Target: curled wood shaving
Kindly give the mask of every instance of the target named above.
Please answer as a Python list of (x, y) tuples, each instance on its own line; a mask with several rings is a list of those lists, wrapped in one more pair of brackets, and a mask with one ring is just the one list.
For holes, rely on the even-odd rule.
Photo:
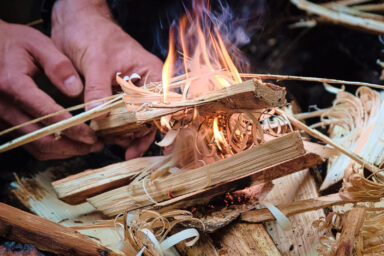
[[(380, 147), (383, 149), (373, 148), (381, 145), (373, 141), (379, 139), (383, 130), (379, 130), (381, 121), (380, 117), (384, 112), (384, 105), (379, 93), (367, 87), (361, 87), (356, 90), (356, 95), (343, 91), (338, 91), (337, 96), (331, 108), (324, 112), (320, 119), (323, 126), (329, 126), (329, 130), (330, 138), (345, 148), (348, 148), (355, 153), (363, 157), (365, 161), (378, 165), (380, 162), (380, 157), (384, 149), (384, 144)], [(352, 167), (356, 163), (345, 155), (331, 157), (328, 166), (328, 172), (325, 180), (320, 189), (325, 189), (331, 185), (342, 179), (343, 176), (347, 177), (352, 171)]]
[(176, 210), (164, 213), (160, 213), (152, 210), (143, 210), (129, 216), (126, 212), (124, 215), (124, 238), (121, 250), (129, 255), (133, 253), (140, 255), (140, 253), (147, 255), (173, 255), (171, 248), (178, 243), (193, 238), (193, 239), (185, 242), (186, 246), (193, 246), (199, 238), (199, 234), (197, 230), (193, 228), (185, 229), (175, 234), (170, 235), (176, 224), (189, 223), (193, 222), (201, 225), (204, 230), (204, 224), (199, 220), (193, 217), (189, 211), (180, 210)]

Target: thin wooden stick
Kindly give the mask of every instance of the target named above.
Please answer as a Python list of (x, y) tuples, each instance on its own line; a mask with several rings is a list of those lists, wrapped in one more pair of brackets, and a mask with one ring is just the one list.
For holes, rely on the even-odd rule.
[(376, 4), (368, 4), (355, 6), (352, 8), (362, 11), (383, 11), (384, 9), (384, 3), (380, 3)]
[(244, 73), (239, 75), (241, 75), (241, 77), (248, 78), (270, 79), (281, 80), (288, 80), (305, 81), (309, 81), (322, 83), (337, 84), (343, 84), (348, 85), (363, 86), (372, 87), (370, 88), (384, 89), (384, 85), (380, 85), (376, 84), (361, 82), (332, 79), (323, 78), (311, 77), (296, 76), (286, 75), (263, 74), (248, 74)]
[(322, 5), (322, 6), (326, 6), (331, 5), (334, 3), (336, 3), (342, 5), (346, 5), (346, 6), (350, 5), (354, 5), (363, 3), (373, 1), (371, 0), (337, 0), (339, 1), (335, 1), (327, 2), (323, 4)]
[[(353, 200), (346, 200), (340, 197), (339, 193), (329, 195), (298, 201), (286, 204), (278, 205), (277, 204), (277, 208), (281, 210), (282, 213), (287, 216), (290, 216), (301, 213), (314, 210), (321, 209), (335, 205), (357, 202)], [(259, 209), (246, 212), (241, 215), (241, 220), (255, 223), (268, 221), (275, 220), (275, 218), (268, 209), (264, 208), (263, 209)]]
[(296, 114), (293, 116), (299, 120), (302, 120), (315, 117), (319, 117), (320, 116), (324, 113), (330, 109), (320, 109), (315, 111), (309, 112), (305, 112)]
[(53, 134), (84, 122), (92, 119), (99, 116), (107, 113), (111, 111), (111, 110), (124, 104), (122, 101), (116, 101), (122, 98), (120, 97), (112, 100), (97, 107), (86, 112), (80, 114), (68, 119), (64, 120), (43, 128), (27, 134), (10, 141), (0, 146), (0, 153), (2, 153), (15, 148), (49, 135)]
[(310, 13), (316, 14), (334, 23), (339, 24), (351, 26), (359, 29), (379, 34), (384, 34), (384, 22), (377, 21), (375, 20), (358, 17), (344, 13), (338, 12), (322, 6), (305, 0), (292, 0), (290, 1), (300, 9), (304, 10)]
[(56, 116), (63, 113), (68, 112), (69, 112), (80, 109), (90, 104), (107, 100), (113, 99), (119, 96), (120, 95), (115, 95), (111, 96), (92, 101), (74, 106), (69, 108), (63, 109), (59, 111), (34, 119), (12, 127), (8, 129), (1, 131), (0, 132), (0, 136), (1, 136), (28, 125), (43, 121), (44, 120), (51, 117)]
[(364, 160), (363, 158), (333, 141), (332, 139), (316, 130), (311, 128), (305, 124), (289, 114), (280, 109), (276, 108), (276, 112), (281, 115), (285, 115), (293, 125), (309, 134), (310, 135), (330, 145), (338, 150), (369, 170), (374, 173), (376, 173), (380, 171), (381, 170), (371, 163)]

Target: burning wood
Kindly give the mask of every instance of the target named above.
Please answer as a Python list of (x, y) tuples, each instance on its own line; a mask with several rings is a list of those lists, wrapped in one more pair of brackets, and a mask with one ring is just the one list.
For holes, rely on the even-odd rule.
[(276, 174), (268, 171), (268, 167), (273, 166), (300, 156), (304, 155), (305, 151), (300, 138), (296, 133), (293, 133), (265, 143), (257, 147), (237, 154), (229, 158), (195, 169), (184, 171), (180, 170), (167, 176), (156, 179), (152, 182), (148, 179), (138, 179), (127, 186), (116, 189), (88, 199), (90, 203), (107, 215), (115, 215), (124, 210), (131, 210), (163, 201), (169, 197), (169, 191), (171, 190), (173, 195), (178, 196), (234, 179), (244, 178), (253, 175), (257, 175), (260, 182), (268, 181), (283, 175), (283, 173)]

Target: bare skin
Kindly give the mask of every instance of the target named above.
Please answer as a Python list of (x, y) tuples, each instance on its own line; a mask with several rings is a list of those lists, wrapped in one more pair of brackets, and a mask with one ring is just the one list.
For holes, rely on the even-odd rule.
[[(84, 101), (87, 102), (112, 95), (112, 89), (111, 85), (117, 83), (113, 80), (117, 72), (121, 72), (124, 75), (129, 75), (133, 73), (137, 73), (148, 81), (160, 81), (161, 77), (162, 61), (155, 56), (148, 52), (136, 41), (122, 30), (118, 25), (114, 23), (105, 0), (58, 0), (54, 6), (52, 16), (52, 38), (58, 49), (71, 59), (75, 67), (83, 76), (85, 80)], [(141, 155), (148, 149), (154, 138), (154, 131), (150, 130), (144, 137), (136, 138), (131, 134), (116, 138), (110, 138), (105, 142), (119, 144), (128, 148), (126, 152), (126, 159), (130, 159)], [(88, 106), (92, 108), (98, 105), (97, 104)]]
[[(42, 70), (56, 87), (66, 96), (75, 97), (81, 94), (83, 86), (78, 74), (69, 59), (57, 49), (50, 39), (38, 31), (25, 26), (6, 23), (0, 20), (0, 114), (0, 122), (10, 125), (15, 125), (64, 109), (44, 92), (38, 88), (33, 79), (36, 74)], [(29, 144), (25, 147), (32, 155), (41, 160), (67, 158), (73, 156), (101, 150), (103, 146), (97, 139), (93, 131), (85, 123), (65, 130), (61, 139), (57, 140), (52, 136), (45, 137)], [(44, 125), (48, 125), (62, 120), (71, 117), (70, 113), (65, 113), (46, 120), (41, 123), (27, 126), (20, 129), (20, 133), (27, 133), (40, 128)]]

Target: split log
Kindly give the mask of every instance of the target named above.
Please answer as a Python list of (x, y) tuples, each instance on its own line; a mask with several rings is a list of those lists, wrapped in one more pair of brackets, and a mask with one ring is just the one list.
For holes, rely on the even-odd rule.
[(70, 256), (74, 255), (85, 256), (93, 256), (98, 255), (102, 256), (106, 255), (113, 256), (118, 254), (100, 245), (90, 238), (77, 232), (74, 230), (32, 214), (28, 213), (2, 203), (0, 203), (0, 237), (24, 243), (28, 243), (33, 245), (40, 250), (51, 252), (62, 255), (66, 255)]
[(87, 198), (124, 185), (127, 185), (133, 177), (142, 172), (143, 169), (164, 158), (164, 157), (159, 156), (157, 157), (146, 157), (134, 159), (127, 161), (110, 165), (105, 167), (93, 170), (87, 170), (78, 174), (72, 175), (60, 180), (53, 182), (52, 185), (59, 199), (60, 199), (70, 204), (77, 204), (85, 202)]
[[(99, 195), (88, 199), (91, 204), (108, 216), (112, 216), (126, 210), (131, 210), (147, 206), (153, 204), (153, 199), (157, 202), (161, 202), (169, 198), (169, 191), (176, 197), (201, 190), (222, 183), (226, 183), (233, 180), (239, 180), (250, 176), (262, 183), (272, 180), (295, 171), (291, 169), (293, 159), (305, 155), (305, 151), (299, 134), (295, 132), (265, 143), (249, 150), (245, 151), (226, 159), (195, 169), (171, 174), (167, 176), (156, 179), (152, 182), (147, 181), (144, 179), (140, 182), (131, 184)], [(308, 163), (316, 164), (322, 161), (317, 155), (310, 155)], [(289, 167), (280, 164), (287, 162)]]
[[(357, 201), (346, 200), (340, 197), (338, 193), (337, 194), (333, 194), (325, 196), (303, 200), (293, 202), (286, 204), (277, 205), (277, 207), (283, 214), (287, 216), (291, 216), (296, 214), (314, 210), (321, 209), (332, 206), (337, 205), (356, 202)], [(244, 221), (256, 223), (274, 220), (276, 219), (274, 217), (268, 209), (264, 208), (263, 209), (259, 209), (246, 212), (241, 215), (241, 219)]]
[(343, 224), (343, 227), (341, 235), (338, 241), (338, 245), (335, 256), (353, 255), (352, 253), (355, 246), (355, 241), (359, 235), (362, 226), (365, 219), (366, 212), (364, 208), (353, 208), (347, 215), (345, 220)]
[[(215, 197), (220, 195), (240, 188), (244, 183), (236, 179), (235, 180), (198, 191), (159, 203), (153, 206), (154, 209), (164, 212), (176, 209), (185, 209), (192, 206), (206, 205), (211, 200)], [(254, 208), (258, 202), (249, 202), (242, 205), (229, 207), (222, 210), (212, 211), (212, 213), (207, 216), (199, 217), (204, 223), (208, 232), (212, 232), (224, 226), (236, 218), (242, 213)], [(276, 174), (275, 178), (290, 174), (290, 173), (304, 169), (321, 163), (321, 158), (314, 154), (308, 153), (304, 155), (282, 163), (274, 167), (269, 168), (264, 171)], [(265, 194), (269, 192), (272, 187), (271, 187), (269, 182), (260, 184), (261, 181), (257, 175), (255, 175), (250, 177), (252, 181), (252, 186), (261, 186), (260, 194), (254, 195), (256, 200), (260, 198), (261, 201), (264, 198)], [(269, 180), (274, 179), (271, 176)], [(219, 216), (224, 216), (223, 218)]]
[[(198, 107), (203, 112), (209, 112), (211, 113), (223, 111), (227, 111), (230, 109), (262, 109), (272, 107), (284, 106), (286, 103), (285, 97), (286, 93), (285, 89), (276, 85), (268, 83), (264, 83), (259, 80), (253, 79), (241, 83), (217, 90), (189, 100), (182, 100), (171, 103), (154, 103), (148, 104), (148, 109), (144, 111), (131, 112), (126, 108), (120, 108), (113, 111), (105, 118), (92, 121), (91, 126), (98, 134), (104, 135), (124, 131), (130, 131), (135, 132), (145, 123), (158, 119), (162, 116), (169, 115), (188, 108)], [(139, 105), (147, 103), (145, 97), (140, 97), (127, 95), (123, 98), (126, 103)]]

